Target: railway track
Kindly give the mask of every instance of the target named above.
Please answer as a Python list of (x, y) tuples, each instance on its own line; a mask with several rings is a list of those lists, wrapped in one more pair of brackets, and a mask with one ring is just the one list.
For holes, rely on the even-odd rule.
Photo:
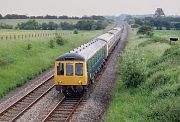
[(13, 103), (0, 112), (0, 122), (6, 121), (10, 122), (14, 122), (15, 121), (21, 116), (28, 110), (37, 102), (46, 94), (53, 88), (54, 88), (54, 86), (52, 82), (53, 76), (51, 76), (45, 80), (39, 85), (34, 88), (29, 92)]
[(71, 121), (69, 120), (73, 117), (72, 116), (76, 111), (79, 106), (82, 102), (86, 102), (87, 101), (83, 100), (83, 96), (74, 96), (72, 97), (63, 97), (57, 104), (53, 109), (45, 118), (43, 121), (44, 122), (49, 122), (54, 121), (52, 122), (56, 121), (65, 122)]

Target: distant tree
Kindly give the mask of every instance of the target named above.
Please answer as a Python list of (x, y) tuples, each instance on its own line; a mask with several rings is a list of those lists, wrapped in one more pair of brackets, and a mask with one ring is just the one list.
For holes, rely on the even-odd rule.
[(154, 18), (150, 17), (145, 17), (144, 20), (144, 25), (152, 27), (154, 27)]
[(19, 23), (17, 24), (16, 29), (29, 30), (36, 30), (41, 29), (41, 27), (39, 23), (37, 21), (33, 20), (28, 20), (28, 21), (24, 23), (25, 22)]
[(44, 18), (45, 19), (57, 19), (57, 16), (46, 15)]
[(138, 29), (137, 34), (139, 34), (151, 36), (153, 36), (153, 31), (152, 27), (148, 26), (142, 26)]
[(93, 19), (98, 20), (105, 20), (105, 17), (101, 16), (98, 16), (94, 15), (90, 17)]
[(176, 30), (180, 30), (180, 23), (176, 23), (175, 22), (174, 27)]
[(76, 27), (74, 25), (67, 22), (61, 22), (60, 25), (61, 29), (66, 30), (72, 30)]
[(170, 22), (166, 20), (162, 21), (163, 28), (164, 26), (166, 28), (166, 30), (170, 30), (171, 26), (172, 27)]
[(37, 16), (36, 19), (43, 19), (45, 17), (41, 16)]
[(162, 30), (163, 25), (162, 22), (161, 18), (158, 18), (154, 19), (154, 26), (157, 28), (155, 29)]
[(53, 22), (49, 22), (48, 25), (48, 30), (55, 30), (59, 27), (58, 26), (57, 24)]
[(42, 30), (48, 30), (48, 24), (47, 23), (43, 23), (41, 24)]
[(68, 19), (69, 17), (64, 15), (62, 16), (57, 17), (60, 19)]
[(143, 21), (141, 19), (135, 18), (135, 22), (133, 22), (137, 25), (143, 26), (141, 25), (143, 25)]
[(35, 16), (31, 16), (28, 18), (32, 19), (36, 19), (36, 17)]
[(28, 19), (29, 17), (25, 15), (21, 15), (13, 14), (8, 14), (3, 17), (6, 19)]
[(81, 19), (91, 19), (91, 17), (85, 15), (83, 16), (82, 17)]
[(99, 20), (96, 22), (97, 29), (96, 27), (96, 30), (105, 29), (108, 24), (108, 22), (107, 21)]
[(3, 17), (0, 13), (0, 19), (3, 19)]
[(4, 23), (0, 23), (0, 29), (13, 29), (13, 27), (14, 26), (10, 25)]
[(158, 17), (165, 16), (165, 14), (162, 8), (157, 8), (155, 12), (154, 16)]

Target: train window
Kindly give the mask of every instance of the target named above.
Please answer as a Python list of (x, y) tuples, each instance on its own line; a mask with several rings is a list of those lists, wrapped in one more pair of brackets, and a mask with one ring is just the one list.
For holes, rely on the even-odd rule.
[(63, 63), (59, 63), (57, 67), (57, 75), (64, 75), (64, 64)]
[(71, 63), (67, 63), (66, 66), (66, 75), (69, 76), (73, 76), (73, 64)]
[(76, 63), (75, 68), (75, 72), (76, 70), (75, 74), (78, 76), (83, 76), (83, 64), (81, 63)]

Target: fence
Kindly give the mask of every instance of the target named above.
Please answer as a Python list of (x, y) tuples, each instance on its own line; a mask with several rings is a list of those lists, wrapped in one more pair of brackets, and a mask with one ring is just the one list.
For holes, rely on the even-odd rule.
[(22, 34), (17, 34), (3, 35), (0, 34), (0, 40), (16, 40), (23, 39), (21, 40), (26, 39), (33, 39), (38, 38), (51, 37), (55, 37), (57, 35), (64, 35), (73, 34), (73, 32), (61, 32), (59, 33), (36, 33)]

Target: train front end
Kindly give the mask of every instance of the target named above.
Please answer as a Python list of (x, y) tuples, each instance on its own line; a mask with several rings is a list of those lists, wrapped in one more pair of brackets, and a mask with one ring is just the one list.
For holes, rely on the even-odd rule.
[(55, 63), (54, 79), (54, 83), (56, 87), (57, 90), (62, 92), (64, 94), (75, 93), (79, 93), (83, 92), (85, 88), (86, 88), (88, 83), (86, 63), (83, 57), (78, 54), (74, 53), (70, 53), (63, 55), (58, 58)]

